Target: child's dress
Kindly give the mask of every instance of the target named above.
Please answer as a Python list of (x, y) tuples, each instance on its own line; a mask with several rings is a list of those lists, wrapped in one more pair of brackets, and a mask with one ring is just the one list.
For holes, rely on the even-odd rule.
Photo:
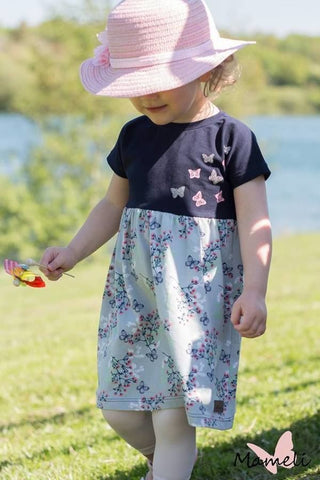
[(155, 125), (146, 117), (140, 117), (126, 124), (121, 131), (117, 144), (108, 157), (108, 162), (116, 174), (129, 179), (130, 190), (128, 203), (124, 210), (104, 292), (99, 330), (98, 359), (99, 386), (97, 392), (97, 403), (99, 408), (117, 410), (149, 410), (185, 407), (190, 425), (224, 429), (231, 428), (233, 423), (239, 359), (240, 336), (230, 322), (232, 305), (242, 292), (243, 274), (233, 194), (234, 188), (261, 175), (268, 177), (270, 173), (252, 132), (244, 124), (221, 112), (214, 116), (204, 120), (187, 124), (172, 123), (162, 126)]

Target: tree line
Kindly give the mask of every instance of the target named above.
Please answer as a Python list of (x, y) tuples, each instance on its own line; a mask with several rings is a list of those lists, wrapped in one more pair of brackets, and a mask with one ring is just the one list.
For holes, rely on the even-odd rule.
[[(105, 98), (97, 98), (84, 92), (78, 76), (79, 66), (83, 60), (93, 55), (93, 50), (98, 44), (95, 34), (103, 29), (105, 25), (92, 22), (85, 24), (75, 20), (58, 17), (33, 27), (22, 24), (18, 28), (0, 30), (1, 53), (0, 58), (0, 81), (2, 86), (0, 94), (0, 111), (11, 112), (19, 112), (33, 117), (45, 114), (80, 114), (91, 118), (97, 115), (126, 111), (128, 102)], [(265, 113), (320, 113), (320, 37), (311, 37), (300, 35), (290, 35), (285, 38), (276, 38), (275, 36), (258, 34), (253, 36), (257, 41), (257, 45), (248, 47), (239, 52), (238, 56), (242, 69), (242, 76), (237, 87), (223, 95), (220, 100), (222, 108), (235, 108), (234, 114), (243, 115)]]

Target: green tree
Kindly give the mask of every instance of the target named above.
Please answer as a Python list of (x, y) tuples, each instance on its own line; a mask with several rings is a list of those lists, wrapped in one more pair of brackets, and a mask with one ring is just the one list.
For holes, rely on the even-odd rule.
[(21, 184), (17, 184), (4, 177), (0, 177), (0, 214), (1, 218), (0, 231), (0, 251), (1, 257), (22, 258), (26, 258), (34, 256), (37, 252), (37, 238), (42, 228), (41, 223), (41, 218), (39, 205), (25, 185)]
[(300, 86), (307, 82), (309, 67), (309, 63), (307, 59), (301, 55), (274, 51), (266, 49), (261, 49), (261, 58), (269, 80), (269, 84), (282, 86), (285, 85), (295, 85)]
[(5, 177), (1, 178), (0, 212), (2, 221), (0, 227), (0, 251), (2, 256), (12, 255), (21, 258), (40, 255), (45, 247), (55, 244), (65, 244), (80, 226), (91, 208), (96, 204), (105, 193), (110, 173), (105, 161), (106, 154), (114, 144), (114, 140), (123, 122), (123, 118), (113, 118), (112, 120), (88, 123), (84, 121), (67, 120), (62, 123), (59, 119), (43, 126), (44, 133), (42, 145), (33, 151), (23, 167), (18, 181), (13, 181)]

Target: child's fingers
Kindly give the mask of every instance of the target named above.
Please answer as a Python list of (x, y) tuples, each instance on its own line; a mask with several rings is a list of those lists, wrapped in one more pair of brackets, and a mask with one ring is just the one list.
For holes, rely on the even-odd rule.
[(44, 268), (45, 269), (48, 270), (48, 266), (54, 259), (58, 254), (57, 249), (53, 247), (49, 247), (51, 248), (46, 249), (39, 263), (40, 263), (41, 267), (40, 268), (42, 272)]
[(264, 319), (257, 317), (253, 317), (243, 316), (240, 324), (235, 326), (234, 328), (241, 334), (241, 336), (248, 338), (254, 338), (262, 335), (265, 331), (265, 323)]
[(46, 277), (50, 280), (52, 281), (56, 281), (60, 279), (62, 277), (63, 273), (63, 269), (58, 269), (52, 272), (48, 271), (47, 275), (45, 272)]
[(240, 325), (242, 317), (242, 313), (243, 315), (241, 304), (237, 302), (234, 303), (231, 314), (231, 322), (234, 326), (235, 328)]
[(58, 254), (53, 260), (48, 263), (47, 267), (50, 272), (57, 272), (62, 274), (64, 270), (63, 269), (64, 259), (62, 255), (60, 254)]
[(39, 268), (49, 280), (53, 280), (54, 281), (59, 279), (62, 275), (64, 271), (63, 267), (64, 259), (62, 254), (61, 256), (61, 251), (59, 248), (51, 247), (45, 251), (44, 255), (40, 261), (41, 266)]

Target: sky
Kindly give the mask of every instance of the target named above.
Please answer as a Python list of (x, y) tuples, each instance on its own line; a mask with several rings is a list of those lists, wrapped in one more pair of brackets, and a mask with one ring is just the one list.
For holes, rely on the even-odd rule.
[[(314, 36), (320, 36), (320, 0), (206, 0), (214, 16), (218, 29), (226, 30), (232, 33), (243, 32), (247, 34), (258, 32), (269, 33), (282, 37), (292, 33), (299, 33)], [(63, 11), (64, 6), (72, 4), (76, 6), (81, 4), (81, 0), (0, 0), (0, 25), (13, 27), (24, 21), (30, 24), (36, 24), (45, 19), (47, 12), (53, 9)], [(112, 0), (115, 5), (117, 0)]]

